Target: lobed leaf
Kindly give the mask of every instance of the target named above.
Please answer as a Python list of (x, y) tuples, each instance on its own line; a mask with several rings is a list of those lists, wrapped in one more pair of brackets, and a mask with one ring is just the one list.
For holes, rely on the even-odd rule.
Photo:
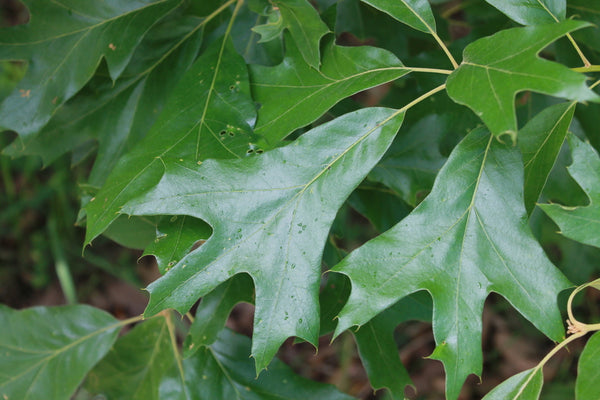
[(289, 31), (306, 63), (317, 71), (321, 63), (320, 48), (320, 44), (321, 38), (329, 32), (329, 28), (321, 19), (316, 9), (306, 0), (273, 0), (273, 4), (278, 7), (284, 25)]
[(150, 189), (159, 181), (165, 170), (163, 160), (168, 158), (189, 159), (195, 162), (208, 158), (243, 157), (253, 141), (252, 128), (257, 114), (250, 96), (246, 65), (242, 57), (237, 54), (227, 35), (211, 44), (184, 75), (168, 100), (163, 111), (149, 133), (133, 150), (122, 157), (107, 179), (106, 183), (86, 208), (88, 217), (86, 239), (88, 244), (108, 227), (116, 218), (122, 205), (129, 200)]
[(521, 91), (529, 90), (576, 101), (598, 101), (598, 96), (586, 86), (584, 75), (573, 71), (562, 65), (537, 57), (537, 53), (549, 44), (568, 32), (588, 26), (588, 23), (569, 20), (560, 23), (530, 27), (508, 29), (478, 40), (468, 45), (463, 52), (463, 61), (458, 69), (451, 74), (447, 81), (447, 93), (453, 100), (470, 108), (479, 116), (495, 136), (509, 135), (514, 142), (517, 136), (517, 123), (514, 102), (515, 94)]
[(133, 52), (151, 26), (180, 4), (182, 0), (144, 0), (104, 3), (73, 0), (54, 1), (40, 0), (26, 0), (30, 15), (30, 23), (16, 27), (0, 29), (0, 60), (23, 60), (28, 62), (27, 72), (16, 88), (0, 106), (0, 121), (2, 128), (15, 130), (24, 138), (37, 132), (46, 124), (52, 115), (90, 79), (104, 57), (112, 81), (119, 77), (131, 58)]
[(590, 203), (586, 206), (573, 207), (556, 204), (543, 204), (539, 205), (545, 213), (549, 215), (552, 219), (561, 229), (560, 233), (567, 237), (592, 246), (600, 247), (600, 238), (598, 234), (600, 227), (600, 158), (592, 146), (583, 142), (571, 133), (568, 137), (568, 142), (571, 148), (573, 163), (568, 169), (570, 174), (577, 182), (589, 197)]
[(332, 221), (344, 201), (386, 151), (402, 122), (403, 114), (391, 109), (371, 108), (351, 113), (313, 129), (288, 146), (242, 160), (208, 160), (200, 165), (194, 162), (164, 159), (166, 174), (151, 191), (124, 204), (120, 212), (137, 215), (158, 214), (181, 214), (203, 219), (213, 227), (213, 234), (202, 246), (185, 257), (161, 278), (149, 285), (150, 301), (145, 314), (152, 315), (166, 308), (174, 308), (182, 313), (186, 313), (195, 301), (235, 274), (246, 272), (253, 277), (256, 293), (253, 351), (258, 370), (264, 368), (286, 338), (293, 335), (316, 344), (319, 331), (318, 291), (320, 280), (322, 250)]
[(469, 134), (454, 150), (438, 175), (431, 193), (412, 213), (391, 229), (354, 251), (332, 270), (348, 275), (352, 282), (351, 296), (340, 314), (336, 335), (354, 325), (362, 325), (403, 297), (420, 290), (427, 290), (434, 300), (433, 329), (437, 346), (431, 357), (443, 362), (447, 375), (447, 399), (457, 398), (466, 375), (481, 372), (481, 313), (485, 299), (490, 292), (498, 292), (537, 327), (553, 339), (559, 340), (564, 333), (556, 303), (557, 293), (571, 284), (549, 261), (528, 227), (522, 193), (523, 169), (518, 150), (511, 146), (502, 144), (482, 129), (477, 129)]
[(108, 352), (116, 339), (122, 324), (105, 312), (89, 306), (82, 305), (55, 307), (36, 307), (18, 311), (0, 305), (0, 347), (0, 396), (4, 399), (14, 399), (31, 400), (47, 398), (69, 400), (90, 369)]
[(382, 49), (364, 46), (360, 47), (342, 47), (330, 42), (324, 50), (323, 63), (320, 70), (313, 69), (303, 60), (296, 46), (288, 40), (285, 60), (280, 65), (273, 67), (250, 65), (251, 86), (253, 97), (261, 105), (254, 133), (261, 136), (269, 147), (274, 147), (291, 132), (314, 121), (339, 101), (357, 92), (398, 78), (410, 72), (392, 53)]

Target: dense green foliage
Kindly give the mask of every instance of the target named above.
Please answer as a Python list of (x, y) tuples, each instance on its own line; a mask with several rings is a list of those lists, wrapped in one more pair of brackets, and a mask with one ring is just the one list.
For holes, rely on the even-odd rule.
[[(4, 399), (71, 398), (103, 394), (112, 399), (351, 399), (333, 386), (305, 380), (274, 357), (283, 342), (291, 336), (318, 346), (320, 336), (352, 331), (372, 386), (399, 400), (411, 379), (399, 359), (392, 331), (402, 322), (415, 319), (431, 321), (436, 347), (430, 357), (441, 362), (446, 373), (446, 398), (456, 400), (468, 374), (482, 374), (481, 317), (487, 296), (497, 292), (549, 339), (560, 342), (567, 336), (557, 301), (561, 291), (593, 279), (599, 265), (600, 117), (595, 77), (600, 70), (600, 3), (576, 0), (447, 1), (443, 0), (142, 0), (119, 2), (28, 0), (29, 23), (0, 29), (0, 61), (4, 70), (23, 67), (9, 83), (14, 89), (0, 91), (0, 128), (18, 134), (3, 154), (39, 156), (46, 165), (71, 152), (74, 163), (95, 156), (82, 190), (78, 222), (86, 225), (85, 247), (102, 235), (155, 256), (162, 276), (146, 288), (150, 295), (145, 315), (122, 321), (84, 305), (17, 310), (1, 307), (0, 393)], [(367, 218), (379, 235), (351, 251), (334, 239), (333, 228), (348, 205)], [(514, 376), (488, 394), (489, 399), (537, 399), (541, 393), (543, 359), (538, 366)], [(597, 333), (581, 355), (576, 399), (598, 399), (593, 359), (600, 349)], [(223, 327), (231, 309), (241, 301), (256, 305), (252, 341)], [(559, 348), (599, 327), (576, 321), (569, 302), (570, 335)], [(190, 317), (182, 347), (176, 340), (181, 330), (169, 309)], [(118, 337), (120, 327), (140, 321), (128, 334)], [(546, 252), (558, 247), (559, 256)]]

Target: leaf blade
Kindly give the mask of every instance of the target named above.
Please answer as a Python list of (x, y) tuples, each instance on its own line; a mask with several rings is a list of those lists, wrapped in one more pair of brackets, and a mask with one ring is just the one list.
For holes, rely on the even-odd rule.
[[(320, 261), (327, 232), (341, 204), (388, 148), (402, 121), (404, 114), (391, 109), (371, 108), (351, 113), (314, 129), (288, 146), (243, 160), (207, 160), (201, 165), (177, 161), (167, 165), (167, 172), (157, 187), (148, 194), (131, 201), (122, 208), (123, 213), (140, 215), (162, 213), (191, 215), (206, 221), (213, 227), (213, 236), (197, 250), (185, 257), (162, 278), (149, 285), (150, 302), (145, 313), (152, 314), (169, 307), (185, 313), (197, 299), (236, 273), (247, 272), (253, 277), (256, 290), (256, 305), (253, 352), (259, 370), (265, 367), (283, 341), (290, 336), (297, 336), (315, 344), (318, 334), (319, 317), (317, 296), (320, 279)], [(228, 176), (229, 182), (223, 182), (221, 176)]]
[(483, 121), (495, 136), (509, 135), (514, 142), (518, 131), (514, 103), (514, 97), (517, 92), (528, 90), (577, 101), (598, 101), (598, 96), (585, 85), (585, 76), (570, 70), (562, 65), (538, 58), (537, 53), (550, 43), (569, 32), (589, 25), (587, 23), (568, 20), (557, 24), (508, 29), (478, 40), (465, 47), (462, 65), (450, 75), (447, 82), (447, 94), (457, 103), (465, 105), (474, 111)]
[(491, 291), (501, 294), (516, 308), (546, 334), (557, 340), (564, 334), (555, 298), (559, 291), (569, 286), (569, 282), (549, 261), (529, 230), (522, 201), (522, 165), (516, 149), (498, 143), (481, 128), (470, 133), (455, 149), (440, 173), (429, 196), (407, 217), (390, 230), (357, 249), (332, 270), (349, 275), (352, 282), (351, 296), (340, 314), (336, 335), (353, 325), (361, 325), (402, 297), (419, 290), (427, 290), (433, 296), (434, 308), (433, 325), (437, 347), (431, 357), (443, 361), (447, 374), (447, 398), (456, 398), (467, 374), (480, 373), (482, 358), (479, 343), (481, 331), (480, 317), (485, 299)]
[[(0, 333), (0, 346), (3, 356), (0, 360), (0, 392), (4, 398), (17, 398), (25, 400), (48, 397), (48, 393), (57, 400), (70, 398), (85, 375), (109, 350), (116, 338), (121, 326), (110, 314), (88, 306), (78, 305), (57, 307), (38, 307), (17, 311), (4, 306), (0, 306), (0, 318), (4, 327)], [(62, 376), (59, 382), (53, 377)]]

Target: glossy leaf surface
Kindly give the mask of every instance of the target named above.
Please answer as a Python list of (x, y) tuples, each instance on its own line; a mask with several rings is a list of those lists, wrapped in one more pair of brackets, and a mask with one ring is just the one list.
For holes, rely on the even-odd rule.
[(388, 14), (398, 20), (410, 26), (415, 29), (428, 33), (432, 33), (436, 31), (436, 23), (429, 2), (425, 0), (362, 0), (363, 2), (372, 6)]
[(116, 338), (121, 326), (118, 321), (104, 311), (84, 305), (58, 307), (38, 307), (17, 311), (4, 306), (0, 306), (0, 350), (0, 398), (30, 400), (49, 398), (58, 400), (69, 399), (90, 369), (108, 352)]
[(486, 400), (537, 400), (539, 398), (543, 384), (543, 377), (542, 370), (538, 368), (532, 368), (534, 369), (527, 370), (515, 375), (503, 382), (486, 395), (483, 399)]
[(525, 178), (524, 183), (525, 191), (524, 196), (525, 204), (528, 214), (532, 212), (557, 158), (566, 136), (574, 114), (576, 103), (569, 103), (565, 102), (549, 107), (530, 120), (520, 131), (518, 144), (523, 156), (523, 161), (525, 168)]
[(315, 344), (318, 334), (318, 289), (321, 271), (320, 262), (326, 236), (337, 211), (351, 191), (356, 187), (387, 149), (402, 122), (403, 114), (390, 109), (370, 108), (351, 113), (316, 128), (288, 146), (243, 160), (207, 160), (201, 166), (194, 162), (178, 161), (167, 163), (164, 177), (150, 192), (126, 203), (121, 212), (129, 214), (186, 214), (205, 220), (213, 227), (213, 235), (201, 247), (184, 258), (163, 277), (149, 285), (150, 301), (146, 313), (150, 315), (172, 307), (185, 314), (197, 299), (237, 273), (246, 272), (253, 277), (256, 290), (256, 310), (254, 326), (253, 354), (259, 371), (266, 366), (282, 342), (289, 336), (297, 336)]
[(564, 0), (485, 0), (490, 4), (497, 8), (513, 20), (524, 25), (536, 25), (561, 21), (565, 19), (567, 2)]
[(167, 159), (185, 159), (197, 162), (206, 158), (222, 158), (241, 157), (247, 153), (252, 136), (252, 129), (256, 116), (254, 105), (250, 97), (246, 65), (242, 57), (237, 54), (228, 38), (224, 37), (210, 46), (181, 79), (160, 116), (145, 139), (129, 153), (122, 158), (107, 179), (108, 182), (87, 207), (88, 219), (86, 238), (87, 243), (104, 231), (116, 217), (120, 207), (130, 199), (148, 190), (159, 181), (165, 170), (164, 164)]
[(154, 255), (158, 265), (159, 271), (164, 274), (188, 253), (196, 243), (200, 244), (210, 236), (212, 231), (210, 227), (203, 221), (187, 216), (173, 216), (159, 222), (157, 227), (154, 241), (147, 246), (144, 251), (144, 255)]
[(498, 292), (543, 332), (558, 341), (564, 333), (556, 303), (556, 294), (570, 284), (547, 258), (529, 229), (523, 203), (522, 187), (523, 177), (522, 165), (517, 148), (499, 143), (481, 128), (470, 133), (455, 149), (438, 176), (431, 193), (413, 212), (394, 227), (356, 250), (333, 269), (349, 276), (352, 282), (351, 296), (340, 314), (336, 335), (354, 325), (362, 325), (404, 296), (419, 290), (427, 290), (434, 299), (433, 328), (437, 346), (431, 357), (443, 361), (447, 374), (447, 398), (456, 399), (467, 374), (480, 374), (482, 359), (480, 343), (482, 305), (490, 292)]
[(322, 67), (319, 71), (311, 68), (302, 58), (296, 47), (288, 41), (286, 56), (281, 64), (274, 67), (267, 67), (256, 65), (251, 66), (251, 84), (253, 97), (261, 105), (254, 133), (262, 136), (269, 146), (274, 146), (291, 132), (314, 121), (339, 101), (357, 92), (398, 78), (410, 72), (393, 54), (385, 50), (367, 46), (357, 47), (343, 47), (330, 43), (324, 50)]
[(587, 23), (570, 20), (557, 24), (508, 29), (472, 43), (465, 48), (461, 65), (447, 80), (447, 92), (453, 100), (470, 108), (481, 118), (495, 136), (508, 135), (515, 142), (517, 134), (517, 123), (514, 102), (515, 94), (521, 91), (528, 90), (577, 101), (598, 100), (598, 96), (586, 87), (584, 75), (575, 72), (560, 64), (537, 57), (537, 53), (549, 44), (569, 32), (589, 25)]
[(143, 0), (105, 3), (68, 0), (60, 2), (41, 0), (25, 1), (31, 16), (29, 24), (11, 28), (0, 29), (0, 60), (24, 60), (29, 63), (27, 73), (10, 96), (0, 106), (0, 123), (3, 128), (14, 130), (24, 137), (34, 133), (44, 126), (60, 106), (77, 92), (91, 77), (102, 59), (106, 60), (110, 76), (114, 81), (120, 76), (129, 61), (134, 50), (150, 27), (171, 10), (180, 4), (181, 0)]
[(309, 1), (305, 0), (274, 0), (273, 4), (277, 6), (281, 14), (284, 26), (288, 29), (306, 63), (316, 70), (318, 70), (321, 62), (320, 47), (321, 38), (329, 32), (329, 28), (321, 19), (318, 13)]
[(583, 142), (574, 135), (569, 135), (568, 140), (574, 162), (568, 169), (570, 174), (577, 182), (589, 197), (590, 205), (574, 207), (555, 204), (541, 204), (540, 206), (554, 221), (560, 228), (560, 233), (567, 237), (589, 245), (600, 247), (600, 203), (600, 158), (591, 145)]
[(16, 141), (5, 152), (12, 156), (39, 155), (46, 166), (66, 152), (87, 146), (92, 150), (97, 147), (94, 167), (88, 179), (88, 184), (99, 188), (119, 159), (126, 152), (137, 146), (146, 134), (164, 106), (166, 100), (178, 81), (196, 58), (201, 43), (203, 20), (191, 17), (183, 18), (169, 17), (153, 26), (135, 51), (129, 64), (119, 79), (115, 83), (109, 76), (97, 75), (76, 95), (62, 107), (39, 133)]
[(578, 378), (577, 376), (575, 391), (577, 400), (594, 400), (600, 398), (600, 388), (598, 384), (600, 377), (600, 371), (598, 367), (598, 361), (600, 358), (600, 332), (597, 332), (589, 338), (580, 357), (578, 365)]
[(90, 373), (86, 382), (86, 389), (95, 394), (100, 394), (110, 399), (128, 399), (135, 400), (140, 399), (159, 400), (159, 386), (165, 372), (175, 363), (175, 359), (166, 320), (164, 317), (156, 317), (140, 324), (127, 334), (119, 339), (107, 355)]

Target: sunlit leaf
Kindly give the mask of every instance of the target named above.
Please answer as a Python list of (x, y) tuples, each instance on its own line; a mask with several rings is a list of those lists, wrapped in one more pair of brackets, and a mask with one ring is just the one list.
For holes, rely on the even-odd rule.
[(415, 29), (428, 33), (432, 33), (436, 31), (436, 24), (429, 2), (425, 0), (360, 0), (388, 14), (398, 20), (410, 26)]

